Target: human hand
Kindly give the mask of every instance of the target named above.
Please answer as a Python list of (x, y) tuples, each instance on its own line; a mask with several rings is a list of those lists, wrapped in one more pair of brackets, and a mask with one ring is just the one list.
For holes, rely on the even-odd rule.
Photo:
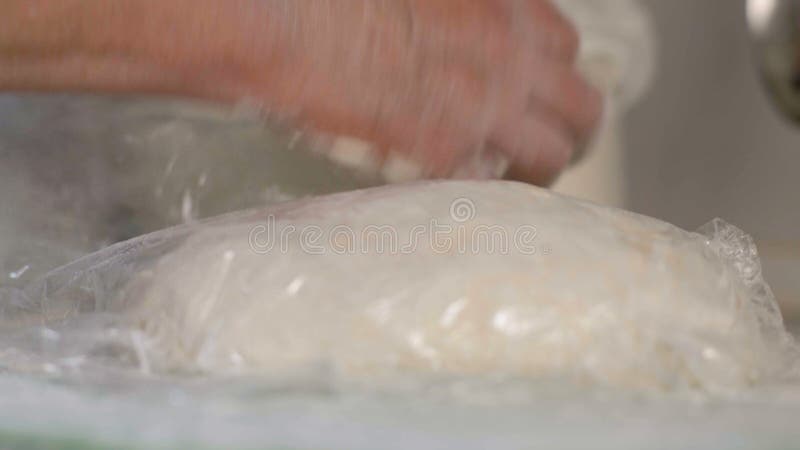
[[(225, 83), (207, 83), (219, 95), (235, 101), (244, 97), (262, 102), (270, 111), (317, 132), (355, 137), (374, 144), (378, 159), (401, 155), (422, 165), (426, 176), (447, 177), (481, 151), (496, 152), (512, 162), (511, 176), (538, 184), (550, 184), (571, 159), (574, 151), (588, 140), (602, 113), (601, 97), (577, 72), (574, 65), (579, 40), (573, 29), (548, 0), (253, 0), (230, 2), (230, 8), (238, 8), (242, 14), (221, 29), (220, 35), (209, 36), (224, 55), (216, 59), (230, 64), (227, 69), (207, 73), (226, 73)], [(236, 18), (236, 10), (225, 13)]]

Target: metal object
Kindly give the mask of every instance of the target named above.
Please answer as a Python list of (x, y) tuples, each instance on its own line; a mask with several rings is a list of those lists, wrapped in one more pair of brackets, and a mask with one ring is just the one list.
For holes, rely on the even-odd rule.
[(755, 57), (763, 81), (774, 102), (785, 116), (800, 126), (800, 0), (747, 0), (747, 17), (755, 52)]

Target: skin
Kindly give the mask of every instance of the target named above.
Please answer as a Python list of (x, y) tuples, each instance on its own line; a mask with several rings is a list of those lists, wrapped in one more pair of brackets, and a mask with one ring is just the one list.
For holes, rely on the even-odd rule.
[(49, 91), (80, 91), (177, 95), (232, 103), (246, 99), (263, 104), (272, 114), (306, 128), (335, 135), (348, 135), (372, 142), (381, 158), (393, 151), (421, 163), (431, 177), (447, 177), (479, 150), (495, 152), (512, 161), (513, 177), (541, 185), (551, 183), (590, 137), (602, 113), (602, 98), (578, 74), (574, 65), (579, 38), (564, 17), (547, 0), (0, 0), (0, 90)]

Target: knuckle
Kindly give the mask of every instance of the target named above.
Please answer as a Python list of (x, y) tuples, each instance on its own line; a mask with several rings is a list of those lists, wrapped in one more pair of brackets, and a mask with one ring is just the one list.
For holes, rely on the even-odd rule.
[(579, 121), (579, 135), (585, 138), (593, 133), (600, 123), (602, 119), (604, 111), (604, 104), (602, 94), (596, 89), (586, 82), (581, 80), (582, 84), (581, 89), (580, 106), (579, 111), (582, 111), (583, 116)]
[(580, 46), (580, 35), (576, 27), (565, 19), (562, 30), (560, 35), (562, 51), (563, 51), (568, 60), (574, 60), (577, 56)]

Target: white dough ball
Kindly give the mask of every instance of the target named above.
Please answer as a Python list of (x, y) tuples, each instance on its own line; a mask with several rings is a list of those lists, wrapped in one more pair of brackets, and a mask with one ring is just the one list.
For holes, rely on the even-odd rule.
[(405, 374), (458, 376), (567, 377), (606, 385), (644, 389), (704, 388), (711, 389), (745, 386), (777, 374), (785, 365), (787, 348), (792, 345), (774, 301), (760, 274), (752, 245), (743, 233), (720, 222), (711, 237), (684, 231), (655, 219), (580, 202), (527, 185), (505, 182), (431, 182), (380, 188), (300, 201), (202, 226), (179, 247), (129, 284), (126, 294), (138, 298), (128, 317), (148, 337), (151, 365), (162, 370), (195, 370), (215, 374), (250, 372), (278, 376), (325, 368), (346, 379), (377, 379)]

